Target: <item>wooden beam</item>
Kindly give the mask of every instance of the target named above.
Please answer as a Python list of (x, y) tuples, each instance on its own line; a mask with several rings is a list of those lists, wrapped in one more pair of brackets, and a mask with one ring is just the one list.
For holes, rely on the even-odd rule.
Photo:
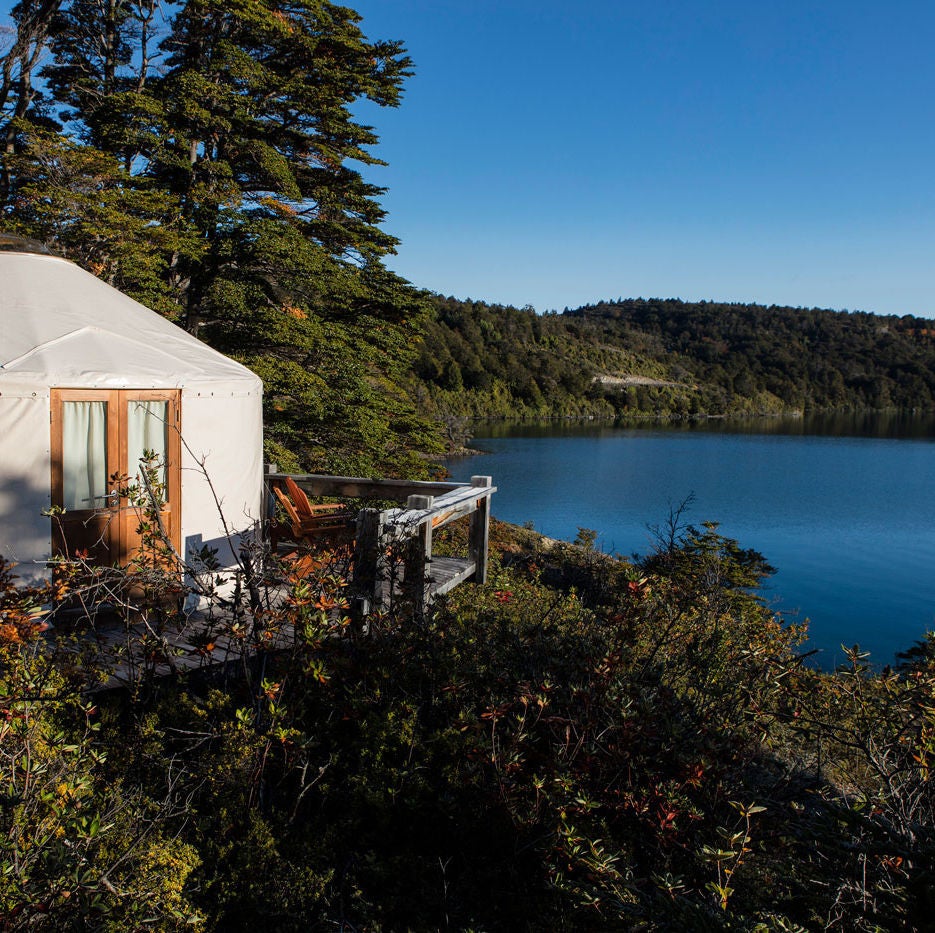
[[(434, 499), (432, 507), (424, 509), (399, 509), (391, 510), (393, 523), (405, 527), (413, 527), (427, 520), (434, 520), (436, 516), (452, 511), (452, 518), (459, 517), (460, 514), (469, 514), (473, 509), (474, 504), (483, 498), (488, 498), (497, 488), (492, 486), (481, 487), (463, 485)], [(459, 511), (466, 506), (465, 511)]]
[(276, 501), (273, 492), (273, 485), (270, 480), (272, 476), (278, 474), (278, 464), (274, 462), (266, 462), (264, 465), (264, 484), (265, 494), (263, 498), (263, 520), (267, 522), (275, 516), (276, 508)]
[[(488, 561), (490, 505), (490, 494), (477, 500), (477, 507), (472, 517), (469, 535), (469, 555), (475, 566), (474, 578), (476, 583), (482, 584), (486, 582)], [(471, 487), (492, 490), (492, 477), (479, 475), (471, 477)]]
[(352, 498), (386, 499), (403, 502), (411, 495), (439, 495), (466, 487), (463, 483), (432, 482), (386, 479), (376, 479), (310, 474), (280, 474), (274, 473), (267, 476), (268, 481), (284, 481), (288, 475), (308, 494), (314, 496), (340, 496)]
[(377, 608), (384, 608), (383, 579), (382, 555), (383, 521), (383, 513), (376, 509), (362, 509), (358, 515), (354, 559), (353, 583), (358, 595), (367, 599), (372, 599)]
[[(413, 604), (414, 617), (420, 622), (424, 619), (426, 607), (430, 597), (427, 591), (428, 577), (428, 567), (432, 559), (432, 520), (423, 520), (406, 546), (405, 573), (404, 580)], [(407, 500), (407, 510), (411, 513), (427, 512), (432, 509), (434, 497), (430, 495), (410, 495)]]

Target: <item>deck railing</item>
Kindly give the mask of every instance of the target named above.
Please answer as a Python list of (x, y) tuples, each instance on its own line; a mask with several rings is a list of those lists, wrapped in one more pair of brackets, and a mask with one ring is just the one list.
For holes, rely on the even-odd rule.
[[(374, 610), (389, 610), (401, 595), (411, 602), (418, 618), (432, 600), (468, 579), (481, 583), (486, 582), (489, 534), (490, 499), (496, 489), (490, 476), (472, 476), (470, 483), (430, 482), (302, 474), (287, 474), (309, 496), (404, 501), (405, 507), (362, 508), (357, 515), (352, 583), (363, 616)], [(467, 516), (471, 517), (467, 554), (459, 557), (433, 555), (433, 533), (453, 521)], [(268, 482), (284, 481), (287, 475), (270, 469), (267, 474)]]

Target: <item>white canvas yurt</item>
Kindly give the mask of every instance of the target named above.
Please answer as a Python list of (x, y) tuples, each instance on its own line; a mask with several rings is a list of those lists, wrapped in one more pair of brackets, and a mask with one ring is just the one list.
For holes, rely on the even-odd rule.
[[(40, 244), (0, 235), (0, 554), (19, 563), (16, 572), (25, 580), (43, 575), (53, 552), (82, 550), (104, 563), (122, 563), (134, 551), (137, 520), (114, 494), (113, 474), (136, 476), (143, 450), (155, 451), (164, 467), (161, 478), (166, 490), (163, 521), (176, 548), (185, 556), (206, 546), (217, 549), (221, 566), (232, 566), (241, 535), (254, 527), (262, 511), (262, 383), (256, 375), (72, 263), (43, 251)], [(52, 506), (61, 506), (65, 515), (54, 521), (42, 513)]]

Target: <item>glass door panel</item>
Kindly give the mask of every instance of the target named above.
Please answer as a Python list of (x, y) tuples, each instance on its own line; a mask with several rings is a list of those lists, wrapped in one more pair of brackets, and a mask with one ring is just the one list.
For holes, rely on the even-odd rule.
[(105, 505), (110, 490), (108, 484), (107, 441), (107, 401), (64, 401), (62, 405), (62, 475), (63, 491), (61, 505), (69, 511), (94, 509)]
[(52, 546), (54, 552), (72, 557), (78, 554), (99, 563), (112, 563), (119, 558), (119, 524), (117, 504), (109, 477), (119, 467), (119, 451), (117, 433), (117, 411), (113, 406), (114, 393), (110, 391), (52, 389), (51, 394), (51, 501), (57, 510), (52, 520)]
[[(167, 556), (165, 537), (178, 551), (180, 524), (180, 437), (178, 427), (180, 394), (177, 390), (151, 391), (125, 391), (120, 392), (124, 468), (131, 484), (139, 486), (141, 495), (122, 512), (122, 548), (125, 561), (135, 557), (148, 563), (151, 559), (162, 565)], [(154, 486), (149, 485), (142, 479), (142, 466), (150, 453), (159, 467)], [(148, 510), (149, 494), (153, 495), (157, 509), (155, 517)], [(149, 544), (144, 546), (144, 535), (149, 535)], [(154, 517), (158, 527), (154, 529), (151, 523)]]
[(132, 399), (127, 404), (127, 460), (127, 472), (131, 481), (138, 481), (140, 474), (140, 464), (148, 452), (153, 454), (156, 460), (161, 466), (158, 480), (163, 489), (163, 499), (167, 494), (167, 469), (169, 460), (168, 441), (168, 432), (169, 402), (164, 400), (146, 400)]

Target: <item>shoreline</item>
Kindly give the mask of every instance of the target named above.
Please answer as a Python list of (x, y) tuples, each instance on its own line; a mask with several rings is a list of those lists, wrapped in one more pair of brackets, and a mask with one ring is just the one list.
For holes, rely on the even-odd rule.
[[(617, 417), (603, 417), (596, 415), (569, 415), (536, 417), (522, 416), (517, 417), (497, 416), (472, 419), (466, 425), (467, 438), (457, 446), (453, 445), (435, 459), (439, 462), (489, 453), (470, 446), (479, 431), (489, 428), (498, 433), (503, 430), (529, 428), (562, 428), (580, 426), (588, 426), (625, 429), (629, 427), (679, 427), (727, 424), (752, 425), (759, 421), (775, 425), (784, 421), (794, 424), (805, 433), (811, 433), (807, 426), (817, 420), (821, 421), (858, 422), (864, 419), (886, 417), (895, 421), (909, 420), (929, 415), (935, 418), (935, 412), (913, 409), (888, 408), (884, 409), (826, 409), (805, 410), (797, 409), (781, 412), (774, 412), (678, 415), (661, 416), (657, 415)], [(876, 436), (912, 436), (897, 431)], [(863, 435), (865, 429), (861, 426), (857, 433)], [(827, 432), (825, 427), (817, 433)]]

